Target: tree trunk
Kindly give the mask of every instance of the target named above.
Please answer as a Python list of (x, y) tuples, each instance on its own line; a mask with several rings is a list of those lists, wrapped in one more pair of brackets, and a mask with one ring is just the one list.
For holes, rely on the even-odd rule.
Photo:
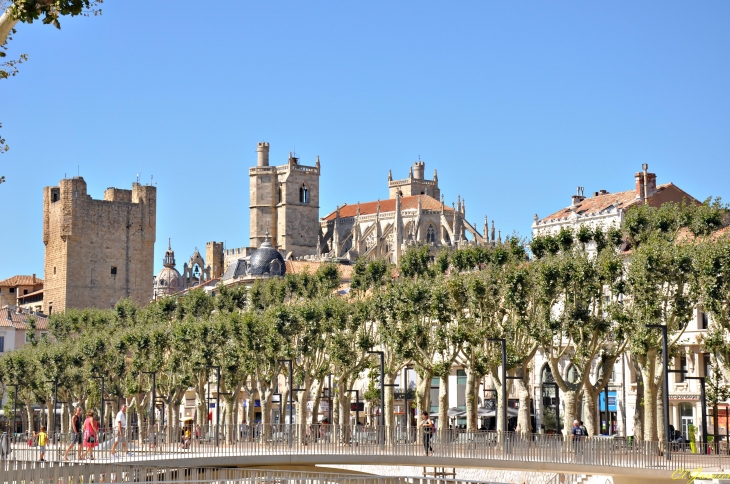
[[(419, 412), (428, 411), (430, 410), (430, 393), (431, 381), (433, 377), (433, 371), (427, 371), (422, 376), (419, 372), (419, 379), (416, 388), (416, 402)], [(407, 393), (408, 389), (407, 386), (408, 382), (404, 382), (404, 389)]]
[(438, 421), (438, 428), (440, 435), (440, 440), (446, 443), (446, 435), (449, 429), (448, 421), (449, 421), (448, 415), (449, 393), (448, 376), (446, 377), (440, 377), (439, 390), (439, 397), (438, 402), (439, 406)]
[(600, 418), (597, 418), (597, 413), (599, 410), (597, 406), (598, 392), (594, 391), (591, 385), (587, 385), (584, 389), (584, 423), (586, 427), (588, 435), (599, 435), (599, 427), (596, 422), (600, 422)]
[(324, 386), (322, 381), (318, 380), (313, 386), (311, 393), (312, 397), (312, 413), (309, 422), (313, 426), (319, 424), (319, 413), (322, 396), (322, 391)]
[(384, 407), (380, 412), (384, 411), (385, 431), (386, 432), (385, 437), (387, 443), (393, 442), (394, 436), (395, 421), (394, 408), (394, 390), (393, 383), (395, 379), (395, 376), (387, 373), (384, 376), (385, 384)]
[(0, 17), (0, 47), (5, 45), (10, 34), (12, 30), (18, 22), (18, 20), (13, 19), (11, 15), (11, 11), (9, 7), (3, 13)]
[(30, 430), (31, 432), (35, 430), (34, 414), (30, 400), (26, 400), (26, 405), (27, 423), (26, 430)]
[(665, 432), (664, 423), (664, 414), (663, 389), (663, 385), (659, 384), (661, 385), (657, 385), (656, 410), (656, 419), (657, 437), (660, 442), (667, 442), (666, 436), (667, 432)]
[(571, 428), (573, 421), (577, 419), (578, 392), (574, 390), (563, 391), (562, 399), (566, 408), (563, 413), (564, 417), (562, 428), (562, 434), (567, 435)]
[[(643, 424), (644, 420), (644, 397), (645, 393), (642, 374), (636, 358), (632, 357), (629, 362), (633, 366), (636, 377), (636, 396), (635, 411), (633, 420), (634, 424), (634, 430), (633, 435), (635, 440), (644, 440), (644, 428)], [(627, 406), (625, 402), (623, 406)]]
[(643, 386), (644, 390), (643, 399), (644, 421), (643, 432), (645, 441), (656, 441), (658, 438), (658, 429), (656, 424), (657, 414), (657, 403), (658, 391), (657, 393), (656, 366), (657, 354), (656, 350), (650, 350), (648, 354), (639, 363), (643, 379)]
[[(312, 378), (307, 372), (305, 375), (301, 391), (297, 393), (298, 401), (296, 412), (296, 429), (298, 430), (299, 442), (302, 444), (306, 442), (307, 430), (307, 402), (309, 399), (312, 383)], [(313, 415), (317, 412), (313, 407)]]
[(518, 421), (517, 425), (521, 433), (532, 433), (533, 431), (531, 426), (530, 409), (531, 396), (529, 390), (529, 386), (525, 383), (523, 375), (523, 379), (515, 380), (520, 405), (518, 415)]
[(479, 379), (473, 370), (467, 369), (466, 399), (467, 421), (467, 431), (475, 431), (478, 429), (477, 420), (478, 398), (477, 392)]
[(337, 390), (338, 388), (337, 396), (340, 438), (340, 443), (345, 444), (349, 444), (350, 440), (350, 431), (351, 427), (350, 422), (350, 401), (349, 394), (346, 393), (347, 388), (345, 379), (340, 378), (337, 382)]

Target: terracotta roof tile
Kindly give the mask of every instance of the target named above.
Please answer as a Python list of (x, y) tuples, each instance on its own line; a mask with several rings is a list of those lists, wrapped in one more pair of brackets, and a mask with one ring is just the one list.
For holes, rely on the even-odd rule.
[(23, 330), (27, 329), (28, 321), (28, 317), (34, 317), (36, 321), (36, 329), (43, 331), (48, 330), (48, 317), (40, 314), (28, 314), (28, 310), (25, 310), (21, 313), (17, 313), (16, 308), (9, 306), (0, 307), (0, 327), (12, 327), (19, 330)]
[(32, 285), (43, 284), (43, 280), (32, 275), (31, 276), (25, 275), (17, 275), (10, 278), (0, 281), (0, 287), (32, 286)]
[[(567, 207), (559, 211), (540, 219), (540, 222), (561, 219), (570, 216), (574, 211), (579, 215), (602, 212), (610, 208), (615, 208), (625, 211), (629, 208), (637, 203), (635, 190), (629, 190), (627, 191), (603, 194), (586, 198), (579, 203), (575, 208)], [(652, 204), (652, 197), (673, 185), (672, 183), (669, 183), (657, 186), (656, 192), (648, 198), (650, 206)]]
[[(345, 205), (339, 209), (340, 214), (340, 218), (345, 218), (357, 216), (358, 205), (359, 206), (361, 215), (366, 215), (375, 214), (380, 203), (380, 213), (395, 212), (396, 199), (386, 199), (384, 200), (367, 202), (349, 205)], [(401, 210), (416, 209), (418, 206), (418, 199), (421, 198), (422, 209), (427, 210), (441, 210), (441, 202), (427, 195), (414, 195), (416, 196), (404, 197), (401, 198)], [(337, 210), (335, 210), (322, 219), (328, 221), (335, 219)], [(444, 205), (445, 211), (454, 211), (451, 207)]]

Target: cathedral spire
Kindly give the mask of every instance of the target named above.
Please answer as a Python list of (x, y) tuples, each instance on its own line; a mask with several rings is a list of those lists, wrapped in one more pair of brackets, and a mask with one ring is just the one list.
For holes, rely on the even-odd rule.
[(391, 182), (392, 182), (392, 170), (389, 170), (388, 177), (388, 181)]

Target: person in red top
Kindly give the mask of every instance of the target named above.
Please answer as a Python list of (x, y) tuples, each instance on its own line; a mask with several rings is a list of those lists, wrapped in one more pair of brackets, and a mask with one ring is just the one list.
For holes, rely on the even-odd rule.
[(90, 410), (86, 414), (86, 419), (83, 425), (83, 446), (86, 450), (86, 455), (90, 460), (94, 460), (93, 451), (98, 444), (98, 426), (96, 421), (94, 418), (94, 412)]

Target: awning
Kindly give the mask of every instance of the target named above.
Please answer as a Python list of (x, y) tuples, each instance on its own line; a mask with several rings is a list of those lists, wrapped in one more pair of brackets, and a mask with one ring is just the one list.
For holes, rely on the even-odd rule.
[(462, 410), (457, 407), (453, 407), (448, 409), (447, 413), (448, 417), (461, 417), (466, 415), (466, 410)]
[(181, 421), (184, 422), (190, 421), (194, 420), (194, 417), (187, 416), (189, 417), (185, 417), (181, 418)]

